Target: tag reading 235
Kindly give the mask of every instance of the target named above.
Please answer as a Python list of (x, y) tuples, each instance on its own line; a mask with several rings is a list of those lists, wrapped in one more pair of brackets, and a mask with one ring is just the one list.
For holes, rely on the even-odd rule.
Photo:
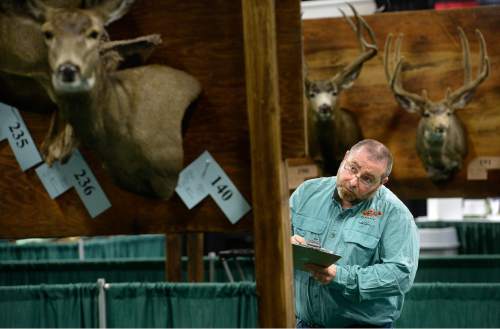
[(0, 103), (0, 116), (1, 120), (0, 125), (4, 126), (0, 128), (2, 136), (7, 138), (11, 148), (22, 170), (25, 171), (43, 161), (25, 124), (18, 110), (10, 106)]

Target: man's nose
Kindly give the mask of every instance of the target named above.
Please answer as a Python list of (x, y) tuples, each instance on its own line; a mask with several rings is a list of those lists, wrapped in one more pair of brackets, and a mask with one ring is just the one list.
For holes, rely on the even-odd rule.
[(352, 174), (351, 173), (351, 178), (349, 180), (350, 185), (353, 186), (357, 186), (359, 182), (359, 180), (358, 175)]

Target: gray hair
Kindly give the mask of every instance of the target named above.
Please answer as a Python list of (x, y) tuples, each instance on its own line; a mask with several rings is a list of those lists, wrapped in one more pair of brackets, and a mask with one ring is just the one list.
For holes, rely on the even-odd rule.
[(352, 146), (350, 150), (352, 152), (357, 151), (363, 148), (370, 154), (370, 158), (374, 160), (379, 162), (384, 161), (386, 164), (386, 170), (384, 175), (382, 178), (388, 177), (392, 171), (393, 163), (393, 157), (389, 149), (385, 145), (378, 141), (373, 139), (364, 139)]

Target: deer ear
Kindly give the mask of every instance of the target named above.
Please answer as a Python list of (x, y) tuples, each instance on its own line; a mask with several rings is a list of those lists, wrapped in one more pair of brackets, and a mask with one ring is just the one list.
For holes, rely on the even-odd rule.
[(339, 83), (338, 84), (339, 91), (342, 90), (349, 89), (353, 85), (355, 80), (359, 77), (363, 65), (361, 64), (356, 67), (348, 74), (344, 76), (341, 78), (337, 76), (331, 80), (334, 81), (338, 79), (340, 79)]
[(39, 0), (28, 0), (26, 3), (26, 7), (28, 15), (36, 21), (40, 23), (45, 23), (46, 19), (48, 8), (44, 3)]
[(130, 9), (135, 0), (104, 0), (102, 3), (92, 8), (92, 10), (96, 11), (102, 18), (105, 26), (119, 19), (125, 15)]
[(458, 97), (449, 102), (450, 107), (454, 110), (463, 109), (466, 105), (472, 98), (473, 97), (475, 92), (475, 88), (467, 91), (462, 94)]
[(399, 105), (405, 110), (411, 113), (421, 113), (423, 108), (424, 104), (417, 103), (416, 101), (408, 97), (406, 97), (399, 95), (395, 95), (395, 98)]
[(161, 44), (162, 40), (159, 34), (153, 34), (132, 39), (104, 42), (100, 47), (100, 52), (103, 57), (106, 57), (108, 53), (117, 53), (113, 56), (117, 60), (116, 54), (121, 58), (118, 62), (119, 65), (123, 60), (126, 66), (140, 65), (146, 62), (157, 45)]
[(309, 90), (311, 85), (311, 81), (306, 77), (305, 80), (305, 92), (307, 93)]
[(106, 50), (101, 52), (101, 59), (104, 66), (106, 72), (115, 71), (117, 70), (120, 65), (124, 60), (124, 58), (116, 51), (112, 49), (108, 49)]

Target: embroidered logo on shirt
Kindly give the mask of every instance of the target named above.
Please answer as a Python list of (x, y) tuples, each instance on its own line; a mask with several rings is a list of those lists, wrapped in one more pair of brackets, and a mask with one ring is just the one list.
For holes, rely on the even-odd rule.
[(375, 217), (378, 217), (382, 215), (384, 213), (382, 212), (377, 210), (371, 209), (369, 209), (362, 212), (362, 216), (366, 218), (371, 218), (375, 219)]

